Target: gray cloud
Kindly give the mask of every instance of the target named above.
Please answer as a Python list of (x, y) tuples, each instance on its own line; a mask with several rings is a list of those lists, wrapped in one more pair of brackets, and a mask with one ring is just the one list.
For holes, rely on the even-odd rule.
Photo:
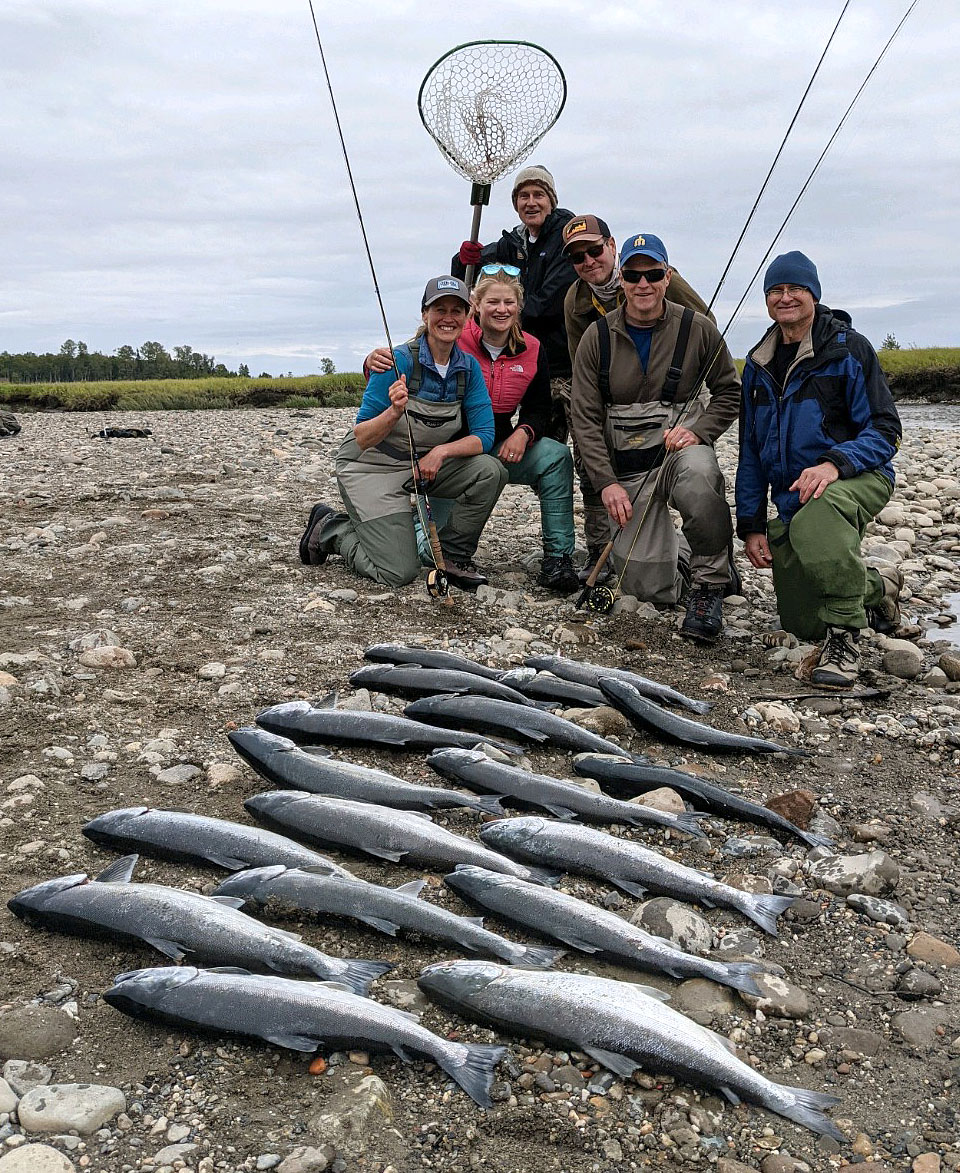
[[(258, 370), (313, 372), (322, 354), (353, 370), (382, 331), (305, 0), (147, 4), (130, 0), (9, 0), (1, 13), (0, 123), (9, 162), (0, 181), (0, 349), (56, 349), (68, 335), (105, 351), (155, 338), (169, 346), (184, 343)], [(444, 269), (470, 224), (469, 185), (448, 167), (418, 121), (415, 95), (431, 62), (460, 42), (488, 37), (534, 40), (554, 52), (568, 75), (568, 108), (533, 158), (552, 168), (565, 206), (602, 213), (619, 237), (641, 229), (663, 236), (679, 269), (701, 292), (710, 295), (841, 5), (814, 0), (794, 12), (745, 0), (657, 0), (647, 5), (563, 3), (528, 13), (501, 2), (433, 14), (420, 5), (371, 1), (363, 5), (317, 5), (322, 34), (392, 333), (397, 341), (414, 329), (423, 281)], [(846, 307), (874, 341), (893, 330), (903, 343), (956, 344), (957, 254), (952, 197), (958, 161), (958, 90), (951, 84), (960, 15), (921, 4), (876, 74), (776, 248), (801, 247), (819, 263), (826, 302)], [(852, 5), (717, 306), (725, 322), (829, 134), (905, 7), (906, 0)], [(729, 335), (733, 351), (742, 355), (766, 324), (761, 299), (755, 290)], [(515, 221), (505, 180), (484, 215), (483, 240)]]

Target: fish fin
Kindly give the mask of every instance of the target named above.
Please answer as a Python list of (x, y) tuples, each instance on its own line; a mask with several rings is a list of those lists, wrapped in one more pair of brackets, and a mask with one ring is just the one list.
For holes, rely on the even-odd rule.
[(549, 735), (538, 729), (523, 726), (522, 721), (518, 721), (516, 729), (526, 737), (539, 744), (543, 744), (549, 741)]
[(726, 963), (727, 978), (726, 985), (754, 996), (759, 996), (761, 992), (755, 980), (754, 975), (759, 972), (763, 972), (763, 967), (751, 962)]
[(527, 869), (530, 882), (541, 884), (548, 887), (554, 887), (563, 877), (564, 873), (531, 866)]
[(203, 972), (210, 973), (231, 974), (238, 975), (251, 976), (252, 971), (246, 968), (237, 966), (218, 966), (214, 967), (204, 968)]
[(381, 962), (373, 962), (355, 959), (347, 959), (347, 968), (340, 979), (352, 992), (366, 997), (371, 982), (394, 968), (393, 963)]
[(638, 765), (651, 765), (652, 763), (650, 758), (648, 755), (624, 751), (623, 757), (633, 764)]
[(562, 820), (567, 821), (572, 820), (576, 818), (576, 812), (569, 808), (561, 805), (543, 804), (543, 808), (556, 817)]
[[(332, 866), (315, 864), (299, 866), (298, 870), (311, 874), (326, 876), (333, 874), (335, 870)], [(283, 871), (290, 870), (282, 865), (275, 865), (281, 867)]]
[(475, 917), (465, 916), (460, 919), (476, 927), (481, 928), (483, 927), (484, 917)]
[(321, 746), (311, 746), (297, 747), (293, 745), (290, 750), (285, 750), (282, 752), (289, 752), (293, 749), (299, 748), (301, 752), (303, 752), (315, 757), (331, 758), (333, 754), (328, 748)]
[(205, 858), (215, 865), (230, 871), (236, 871), (245, 870), (251, 867), (249, 861), (234, 857), (224, 855), (206, 854)]
[(537, 969), (548, 969), (553, 967), (556, 961), (566, 955), (566, 950), (545, 947), (525, 946), (522, 951), (522, 955), (513, 963)]
[(173, 941), (159, 938), (143, 938), (150, 946), (172, 960), (179, 962), (186, 956), (183, 947)]
[(383, 918), (372, 916), (356, 914), (358, 920), (379, 932), (392, 936), (396, 936), (398, 927), (395, 923)]
[(332, 690), (325, 695), (314, 699), (309, 702), (312, 707), (318, 709), (331, 709), (337, 707), (339, 694), (337, 690)]
[[(780, 1114), (818, 1133), (829, 1136), (842, 1143), (846, 1139), (834, 1123), (821, 1111), (839, 1102), (838, 1097), (804, 1088), (784, 1085), (773, 1085), (782, 1094), (776, 1110)], [(784, 1105), (783, 1098), (794, 1101), (792, 1104)]]
[(735, 1106), (739, 1105), (742, 1102), (735, 1092), (727, 1086), (719, 1085), (719, 1089), (726, 1099)]
[(221, 905), (235, 909), (241, 908), (246, 902), (246, 898), (226, 896), (213, 895), (208, 898)]
[(555, 935), (566, 944), (582, 952), (590, 954), (600, 952), (600, 947), (572, 934), (564, 934), (554, 933), (550, 935)]
[(471, 807), (486, 813), (495, 815), (502, 818), (506, 813), (501, 804), (501, 797), (492, 795), (474, 796), (467, 804)]
[[(490, 1092), (495, 1069), (506, 1052), (506, 1048), (502, 1046), (482, 1044), (460, 1044), (454, 1053), (446, 1049), (432, 1055), (447, 1074), (456, 1081), (471, 1098), (482, 1107), (492, 1107)], [(461, 1054), (465, 1049), (466, 1055)]]
[(647, 892), (646, 888), (636, 882), (613, 877), (608, 877), (612, 883), (624, 891), (639, 898), (644, 898)]
[[(403, 851), (398, 852), (380, 848), (372, 845), (364, 846), (364, 851), (379, 858), (385, 859), (395, 863), (399, 862), (407, 852)], [(407, 813), (415, 813), (413, 812), (404, 812)]]
[(791, 896), (761, 895), (755, 897), (755, 901), (740, 910), (770, 935), (777, 936), (777, 917), (795, 902), (796, 898)]
[(633, 991), (660, 1002), (669, 1002), (671, 998), (670, 994), (658, 988), (638, 983), (629, 983), (630, 989)]
[(624, 1079), (629, 1078), (640, 1065), (633, 1060), (626, 1056), (599, 1048), (582, 1046), (582, 1050), (597, 1062), (615, 1074)]
[(731, 1054), (736, 1056), (737, 1052), (736, 1046), (728, 1037), (717, 1031), (709, 1030), (709, 1028), (703, 1028), (708, 1030), (709, 1034), (713, 1035), (716, 1040)]
[(95, 882), (106, 883), (129, 883), (139, 858), (138, 854), (130, 854), (114, 861), (95, 877)]
[(404, 812), (405, 815), (409, 815), (414, 817), (433, 822), (433, 817), (425, 812), (409, 810)]
[(278, 1034), (263, 1035), (265, 1040), (276, 1046), (302, 1052), (313, 1052), (317, 1050), (321, 1040), (303, 1035), (293, 1034)]
[(393, 891), (417, 897), (426, 885), (427, 880), (415, 880), (402, 884)]

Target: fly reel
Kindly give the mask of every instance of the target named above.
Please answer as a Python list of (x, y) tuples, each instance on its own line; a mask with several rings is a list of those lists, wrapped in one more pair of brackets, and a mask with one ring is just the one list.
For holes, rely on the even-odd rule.
[(616, 597), (612, 589), (603, 585), (593, 585), (582, 605), (585, 610), (594, 614), (607, 615), (611, 613)]
[(426, 577), (426, 588), (429, 596), (436, 599), (449, 597), (449, 581), (447, 575), (444, 570), (437, 568), (429, 570)]

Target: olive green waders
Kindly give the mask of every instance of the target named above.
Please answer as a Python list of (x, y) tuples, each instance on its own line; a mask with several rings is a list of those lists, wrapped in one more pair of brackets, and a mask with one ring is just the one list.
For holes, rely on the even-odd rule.
[(781, 626), (805, 641), (821, 641), (829, 626), (860, 630), (867, 626), (866, 608), (878, 606), (883, 597), (883, 583), (877, 570), (866, 567), (859, 548), (867, 525), (889, 500), (894, 489), (884, 475), (876, 470), (829, 484), (821, 497), (808, 500), (786, 525), (777, 518), (768, 522), (768, 540), (773, 562), (773, 577)]

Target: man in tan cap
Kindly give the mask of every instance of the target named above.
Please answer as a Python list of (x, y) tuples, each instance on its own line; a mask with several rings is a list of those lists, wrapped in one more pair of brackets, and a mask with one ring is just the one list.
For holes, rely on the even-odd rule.
[(512, 191), (512, 202), (522, 222), (511, 229), (505, 229), (498, 240), (485, 246), (469, 241), (463, 243), (457, 256), (453, 257), (451, 273), (462, 278), (467, 266), (503, 265), (508, 275), (519, 276), (524, 289), (524, 304), (521, 321), (522, 328), (539, 339), (549, 364), (551, 379), (570, 380), (571, 364), (564, 325), (563, 298), (576, 275), (563, 250), (563, 228), (573, 213), (559, 206), (553, 176), (546, 168), (537, 165), (524, 168), (517, 174)]
[[(562, 233), (564, 249), (577, 278), (567, 291), (564, 302), (564, 316), (570, 360), (572, 366), (582, 336), (589, 325), (622, 305), (624, 301), (616, 244), (605, 221), (592, 214), (575, 215), (567, 221)], [(592, 486), (583, 469), (576, 437), (570, 427), (573, 440), (574, 462), (583, 498), (584, 533), (587, 549), (587, 560), (580, 573), (581, 582), (586, 582), (610, 536), (608, 514), (600, 495)], [(707, 315), (714, 320), (702, 298), (673, 268), (665, 296), (666, 300)], [(605, 581), (613, 570), (609, 563), (601, 573), (600, 581)], [(569, 398), (565, 403), (569, 428)]]

